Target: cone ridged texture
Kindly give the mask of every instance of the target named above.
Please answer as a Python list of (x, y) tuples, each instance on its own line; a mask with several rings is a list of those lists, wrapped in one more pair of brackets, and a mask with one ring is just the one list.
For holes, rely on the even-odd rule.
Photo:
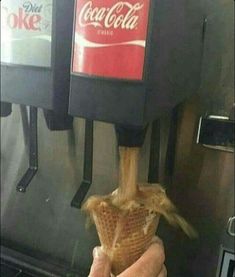
[(105, 202), (101, 202), (93, 212), (93, 217), (97, 230), (101, 244), (104, 250), (110, 258), (112, 263), (112, 272), (116, 275), (122, 272), (140, 258), (150, 244), (155, 234), (159, 220), (159, 216), (154, 213), (149, 213), (149, 211), (142, 207), (134, 208), (124, 213)]

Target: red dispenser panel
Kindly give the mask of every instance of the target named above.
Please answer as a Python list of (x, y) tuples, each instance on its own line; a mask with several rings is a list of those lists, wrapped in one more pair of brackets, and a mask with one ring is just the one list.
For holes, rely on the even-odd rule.
[(74, 39), (73, 68), (73, 72), (78, 73), (109, 78), (143, 80), (148, 23), (150, 0), (141, 1), (131, 0), (126, 1), (106, 0), (102, 1), (98, 0), (92, 1), (80, 0), (76, 2), (76, 13)]

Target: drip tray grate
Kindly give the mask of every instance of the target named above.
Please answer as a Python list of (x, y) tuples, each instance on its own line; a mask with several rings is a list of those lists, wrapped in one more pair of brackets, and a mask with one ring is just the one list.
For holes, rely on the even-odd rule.
[(1, 245), (1, 272), (0, 276), (3, 277), (84, 277), (88, 275), (87, 270), (80, 268), (75, 270), (67, 266), (61, 262), (60, 264), (54, 260), (50, 259), (48, 256), (46, 262), (41, 255), (39, 259), (39, 252), (37, 258), (33, 257), (32, 253), (28, 255), (24, 252), (14, 250), (5, 246)]
[(33, 277), (33, 275), (28, 275), (30, 274), (26, 273), (21, 269), (17, 267), (7, 264), (3, 261), (1, 261), (1, 272), (0, 276), (5, 277)]

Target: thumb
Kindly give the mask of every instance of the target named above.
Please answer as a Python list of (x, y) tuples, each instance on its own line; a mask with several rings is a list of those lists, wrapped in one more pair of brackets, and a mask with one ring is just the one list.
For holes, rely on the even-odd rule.
[(109, 277), (110, 275), (110, 268), (111, 268), (109, 259), (107, 255), (102, 251), (101, 247), (95, 247), (93, 251), (93, 262), (91, 267), (89, 276), (87, 277)]

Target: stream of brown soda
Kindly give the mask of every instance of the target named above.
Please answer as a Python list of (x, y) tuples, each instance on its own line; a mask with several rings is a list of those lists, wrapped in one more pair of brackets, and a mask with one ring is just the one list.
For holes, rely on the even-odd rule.
[(89, 215), (92, 221), (95, 223), (102, 247), (107, 255), (109, 256), (112, 263), (112, 269), (115, 274), (119, 274), (123, 270), (129, 266), (140, 257), (148, 246), (155, 234), (161, 214), (171, 225), (181, 228), (190, 238), (197, 236), (195, 230), (179, 215), (177, 210), (172, 202), (167, 196), (164, 188), (158, 184), (138, 184), (138, 174), (139, 148), (119, 147), (119, 154), (120, 158), (119, 165), (119, 180), (118, 187), (114, 192), (104, 196), (93, 196), (88, 199), (83, 208)]

